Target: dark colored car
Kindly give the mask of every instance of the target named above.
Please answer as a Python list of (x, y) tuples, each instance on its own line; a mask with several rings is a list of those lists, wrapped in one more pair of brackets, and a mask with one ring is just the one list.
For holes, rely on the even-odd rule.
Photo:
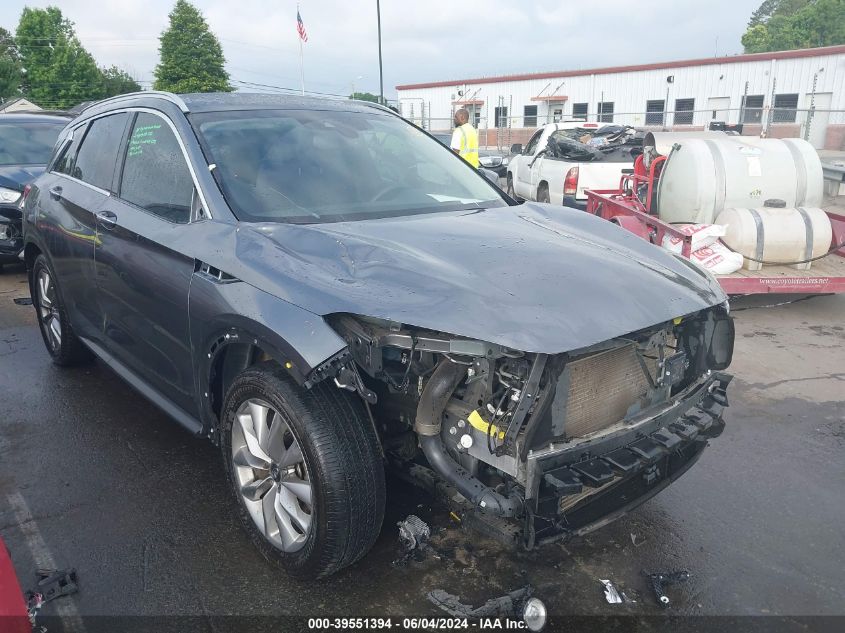
[(650, 497), (687, 470), (722, 427), (734, 333), (724, 294), (710, 274), (606, 221), (574, 210), (514, 202), (453, 153), (389, 110), (373, 104), (265, 95), (135, 93), (90, 106), (63, 132), (51, 164), (27, 194), (24, 213), (25, 252), (34, 304), (47, 350), (58, 365), (70, 365), (96, 356), (190, 431), (218, 444), (240, 516), (259, 550), (297, 577), (326, 576), (364, 556), (380, 532), (385, 502), (384, 466), (387, 462), (446, 498), (468, 523), (530, 547), (594, 529)]
[(60, 132), (69, 121), (71, 117), (43, 114), (15, 113), (11, 114), (0, 114), (0, 264), (20, 262), (19, 256), (23, 247), (19, 201), (25, 186), (43, 172)]

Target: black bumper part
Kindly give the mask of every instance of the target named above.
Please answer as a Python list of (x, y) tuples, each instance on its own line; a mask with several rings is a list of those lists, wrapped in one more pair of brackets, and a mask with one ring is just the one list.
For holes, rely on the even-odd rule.
[(600, 487), (612, 480), (614, 476), (612, 465), (602, 459), (596, 458), (591, 460), (573, 465), (572, 468), (582, 479), (586, 483), (591, 486)]
[[(707, 444), (707, 439), (717, 437), (724, 429), (722, 415), (727, 404), (726, 387), (732, 377), (718, 373), (714, 383), (696, 405), (674, 420), (624, 446), (601, 455), (588, 455), (587, 459), (562, 466), (558, 465), (545, 472), (539, 488), (534, 520), (535, 542), (550, 541), (590, 532), (621, 516), (650, 498), (680, 476), (696, 461)], [(567, 498), (581, 493), (582, 498)]]
[(17, 207), (4, 205), (0, 205), (0, 226), (3, 230), (0, 233), (9, 236), (5, 239), (0, 239), (0, 264), (7, 263), (16, 263), (20, 261), (19, 255), (23, 248), (22, 226), (21, 213)]

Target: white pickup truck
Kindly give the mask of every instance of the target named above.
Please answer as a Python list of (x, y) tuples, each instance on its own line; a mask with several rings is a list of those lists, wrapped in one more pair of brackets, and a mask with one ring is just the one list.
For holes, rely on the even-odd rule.
[(516, 144), (510, 149), (513, 155), (507, 167), (507, 190), (510, 197), (586, 209), (586, 189), (609, 189), (618, 187), (623, 170), (632, 169), (634, 158), (642, 151), (641, 134), (629, 127), (581, 121), (567, 121), (548, 124), (537, 130), (525, 147)]

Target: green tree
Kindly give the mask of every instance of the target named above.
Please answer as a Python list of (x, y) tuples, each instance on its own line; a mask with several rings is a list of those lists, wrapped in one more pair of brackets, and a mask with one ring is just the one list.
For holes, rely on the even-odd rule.
[(75, 34), (72, 22), (64, 18), (59, 8), (35, 9), (26, 7), (21, 16), (15, 39), (21, 63), (24, 70), (21, 87), (25, 96), (43, 107), (58, 108), (68, 108), (83, 101), (100, 99), (105, 93), (101, 74), (92, 56), (81, 44)]
[(169, 15), (169, 26), (160, 37), (160, 61), (155, 70), (155, 79), (154, 88), (178, 93), (232, 91), (228, 74), (224, 68), (225, 60), (220, 42), (210, 30), (207, 23), (197, 8), (186, 0), (177, 0), (176, 4)]
[(741, 39), (746, 53), (752, 53), (836, 45), (845, 43), (845, 0), (765, 0), (751, 16), (749, 27)]
[(5, 29), (0, 26), (0, 103), (18, 95), (21, 81), (21, 67), (19, 58), (14, 40), (11, 34)]
[(804, 6), (808, 4), (812, 0), (764, 0), (758, 9), (753, 12), (748, 25), (750, 27), (759, 24), (764, 24), (772, 17), (776, 15), (792, 15)]
[(108, 97), (126, 93), (141, 91), (141, 86), (127, 73), (121, 69), (115, 66), (106, 68), (102, 68), (101, 71), (104, 89), (104, 96)]
[(368, 92), (353, 92), (349, 98), (359, 100), (372, 102), (379, 103), (380, 101), (379, 96)]

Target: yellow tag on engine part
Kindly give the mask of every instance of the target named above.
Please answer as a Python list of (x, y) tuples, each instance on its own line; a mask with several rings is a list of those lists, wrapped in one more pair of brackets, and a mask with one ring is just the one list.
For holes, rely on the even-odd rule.
[(673, 321), (674, 325), (678, 325), (682, 322), (683, 318), (684, 317), (677, 317), (673, 319)]
[(494, 425), (490, 428), (491, 425), (483, 419), (476, 409), (468, 416), (468, 420), (472, 427), (480, 431), (486, 435), (492, 435), (500, 440), (504, 440), (505, 432), (500, 430)]

